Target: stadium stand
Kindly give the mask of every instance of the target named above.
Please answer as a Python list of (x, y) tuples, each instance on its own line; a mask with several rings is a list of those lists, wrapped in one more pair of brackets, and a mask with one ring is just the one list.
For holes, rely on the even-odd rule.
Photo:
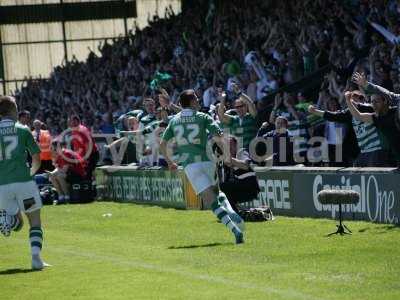
[[(303, 1), (294, 3), (290, 1), (189, 1), (191, 9), (185, 9), (178, 15), (167, 9), (165, 19), (155, 17), (145, 29), (134, 28), (128, 36), (106, 40), (99, 45), (101, 56), (91, 52), (84, 63), (73, 59), (54, 69), (49, 79), (29, 80), (23, 88), (14, 93), (21, 107), (30, 110), (34, 118), (44, 121), (54, 136), (66, 129), (67, 115), (76, 114), (81, 116), (83, 123), (97, 133), (113, 133), (113, 121), (132, 109), (142, 108), (142, 100), (147, 97), (154, 97), (159, 105), (159, 87), (165, 88), (171, 103), (175, 103), (178, 93), (186, 88), (194, 88), (202, 101), (202, 109), (211, 113), (219, 100), (218, 89), (223, 89), (226, 93), (227, 110), (235, 98), (231, 83), (237, 83), (258, 106), (258, 124), (273, 131), (274, 127), (272, 113), (289, 118), (289, 131), (295, 136), (307, 138), (317, 136), (328, 137), (330, 145), (344, 144), (346, 154), (351, 153), (350, 158), (343, 164), (350, 166), (359, 153), (360, 131), (366, 129), (361, 126), (343, 126), (344, 136), (334, 137), (333, 130), (340, 127), (335, 122), (328, 123), (308, 112), (308, 106), (313, 103), (322, 111), (330, 109), (340, 110), (345, 108), (344, 91), (359, 89), (350, 79), (354, 72), (365, 73), (369, 81), (395, 92), (400, 93), (399, 69), (400, 64), (398, 40), (391, 38), (399, 33), (399, 26), (395, 21), (399, 15), (397, 1), (391, 1), (386, 5), (368, 1), (349, 2), (325, 1)], [(337, 165), (336, 162), (314, 162), (306, 160), (305, 165)], [(303, 152), (316, 145), (303, 143), (300, 147)], [(276, 101), (277, 97), (290, 100)]]

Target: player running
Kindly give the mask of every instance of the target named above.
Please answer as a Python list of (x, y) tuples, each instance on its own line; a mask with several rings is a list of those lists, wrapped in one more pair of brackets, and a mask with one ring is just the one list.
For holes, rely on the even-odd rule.
[[(20, 211), (25, 213), (29, 221), (30, 226), (29, 237), (31, 247), (32, 261), (32, 269), (36, 270), (40, 270), (49, 265), (42, 261), (40, 254), (43, 242), (43, 232), (41, 227), (40, 210), (42, 204), (38, 189), (32, 178), (32, 177), (40, 167), (40, 150), (38, 146), (35, 142), (29, 128), (17, 122), (17, 106), (14, 98), (7, 96), (0, 96), (0, 206), (0, 230), (5, 236), (9, 236), (12, 230), (17, 231), (21, 229), (23, 225), (23, 219)], [(32, 166), (30, 170), (27, 165), (27, 150), (32, 157)]]
[(231, 230), (235, 237), (237, 245), (244, 242), (243, 233), (239, 226), (243, 224), (243, 220), (232, 209), (224, 193), (219, 191), (215, 181), (215, 163), (210, 160), (207, 155), (207, 148), (208, 134), (212, 135), (214, 140), (219, 146), (223, 145), (222, 131), (210, 116), (195, 110), (199, 106), (197, 97), (194, 90), (184, 90), (179, 97), (179, 101), (182, 107), (182, 111), (175, 116), (169, 123), (161, 139), (160, 150), (162, 154), (166, 159), (170, 170), (176, 170), (178, 166), (172, 159), (168, 152), (167, 145), (168, 141), (174, 138), (177, 145), (177, 153), (180, 157), (180, 162), (184, 166), (184, 170), (197, 195), (200, 195), (206, 206), (211, 204), (212, 211), (217, 217), (224, 224)]

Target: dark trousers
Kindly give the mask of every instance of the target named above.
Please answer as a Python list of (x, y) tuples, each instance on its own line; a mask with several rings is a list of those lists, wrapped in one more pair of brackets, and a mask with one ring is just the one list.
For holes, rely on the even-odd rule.
[(54, 166), (53, 165), (52, 160), (42, 160), (41, 163), (41, 165), (39, 169), (36, 173), (37, 174), (41, 174), (46, 172), (44, 171), (52, 171), (54, 170)]
[(360, 153), (356, 160), (354, 162), (354, 166), (357, 167), (397, 167), (397, 163), (396, 162), (389, 151), (383, 150), (377, 150), (372, 152), (366, 153)]
[(93, 178), (92, 177), (93, 171), (94, 171), (100, 158), (100, 156), (98, 151), (94, 151), (89, 157), (87, 162), (87, 164), (88, 162), (86, 171), (87, 177), (89, 179)]

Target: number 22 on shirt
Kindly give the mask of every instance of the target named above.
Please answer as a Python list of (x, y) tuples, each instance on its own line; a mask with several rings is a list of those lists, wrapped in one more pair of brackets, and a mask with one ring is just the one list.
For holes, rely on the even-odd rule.
[(176, 137), (176, 141), (179, 146), (184, 146), (190, 144), (200, 144), (200, 139), (198, 138), (199, 132), (199, 128), (198, 124), (188, 124), (186, 125), (179, 125), (174, 127), (174, 129)]

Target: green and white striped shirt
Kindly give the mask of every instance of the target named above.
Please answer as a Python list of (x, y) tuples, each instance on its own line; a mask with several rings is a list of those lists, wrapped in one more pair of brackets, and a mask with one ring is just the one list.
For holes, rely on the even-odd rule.
[(357, 140), (361, 153), (369, 153), (375, 151), (384, 149), (384, 144), (382, 140), (383, 137), (380, 135), (376, 127), (372, 124), (368, 124), (357, 120), (353, 117), (352, 123), (356, 136)]
[(249, 113), (247, 113), (242, 119), (238, 116), (231, 116), (230, 119), (230, 123), (225, 127), (229, 128), (231, 134), (235, 136), (237, 138), (243, 140), (243, 148), (247, 149), (248, 148), (250, 143), (256, 136), (257, 132), (256, 121), (254, 117)]

